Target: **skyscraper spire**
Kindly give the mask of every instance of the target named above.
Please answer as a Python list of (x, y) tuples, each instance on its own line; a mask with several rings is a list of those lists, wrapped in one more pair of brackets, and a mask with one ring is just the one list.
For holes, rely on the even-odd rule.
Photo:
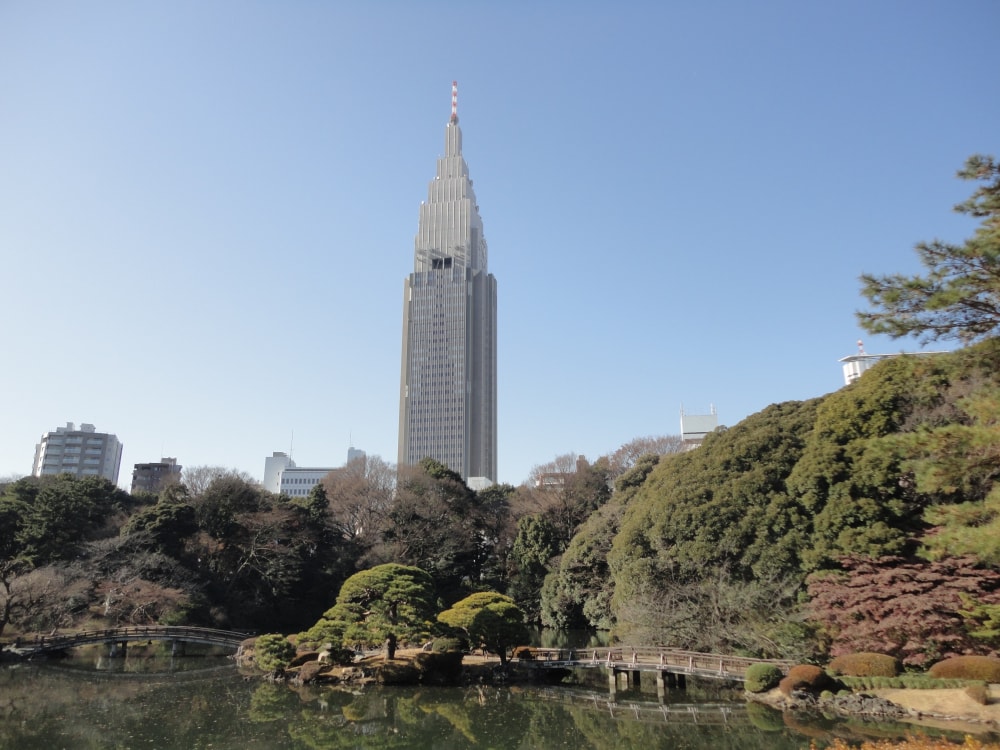
[(457, 81), (453, 81), (452, 87), (452, 91), (451, 114), (450, 121), (456, 123), (458, 122), (457, 109)]

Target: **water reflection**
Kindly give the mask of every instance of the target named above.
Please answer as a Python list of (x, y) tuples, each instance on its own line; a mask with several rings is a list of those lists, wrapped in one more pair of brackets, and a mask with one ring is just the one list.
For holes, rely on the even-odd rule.
[(902, 736), (907, 727), (802, 719), (723, 697), (709, 687), (691, 685), (688, 691), (673, 691), (662, 704), (637, 691), (615, 695), (579, 686), (542, 687), (392, 688), (352, 690), (316, 686), (295, 688), (247, 679), (223, 659), (221, 669), (151, 673), (83, 671), (60, 666), (26, 664), (0, 669), (0, 747), (27, 750), (118, 747), (193, 748), (413, 748), (659, 748), (779, 750), (808, 747), (809, 738)]

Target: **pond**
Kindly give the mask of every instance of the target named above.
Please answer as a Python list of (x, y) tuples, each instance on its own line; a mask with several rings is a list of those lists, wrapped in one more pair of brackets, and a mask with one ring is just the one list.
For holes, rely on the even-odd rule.
[(434, 688), (372, 687), (351, 690), (322, 686), (297, 687), (268, 683), (240, 673), (228, 658), (213, 656), (176, 659), (155, 656), (110, 660), (90, 656), (51, 663), (24, 663), (0, 667), (0, 748), (55, 750), (61, 748), (252, 749), (259, 748), (569, 748), (624, 748), (712, 750), (743, 749), (778, 750), (807, 747), (813, 737), (824, 743), (837, 736), (853, 739), (881, 736), (904, 736), (912, 727), (826, 719), (800, 719), (744, 702), (737, 693), (691, 680), (686, 691), (672, 690), (661, 703), (654, 693), (634, 691), (611, 693), (583, 685)]

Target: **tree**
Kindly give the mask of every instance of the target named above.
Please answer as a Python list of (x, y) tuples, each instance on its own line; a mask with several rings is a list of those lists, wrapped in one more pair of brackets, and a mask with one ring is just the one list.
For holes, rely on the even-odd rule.
[(988, 651), (973, 639), (968, 631), (968, 620), (975, 617), (963, 612), (971, 600), (981, 605), (1000, 605), (1000, 572), (980, 567), (973, 557), (953, 557), (933, 562), (897, 557), (870, 558), (850, 555), (842, 560), (842, 570), (812, 575), (808, 583), (810, 616), (824, 629), (833, 656), (852, 652), (871, 651), (898, 657), (906, 664), (919, 665), (950, 655)]
[(186, 503), (161, 502), (142, 509), (133, 514), (123, 526), (120, 533), (124, 536), (146, 534), (152, 545), (175, 557), (179, 557), (183, 551), (186, 539), (198, 531), (194, 508)]
[(331, 472), (321, 482), (327, 496), (331, 521), (334, 527), (345, 540), (354, 541), (369, 547), (378, 540), (385, 524), (396, 488), (396, 468), (376, 456), (363, 456), (352, 460), (343, 469)]
[(667, 454), (681, 452), (684, 446), (683, 441), (680, 435), (662, 435), (660, 436), (649, 436), (636, 438), (624, 444), (609, 456), (610, 475), (612, 479), (616, 480), (635, 466), (643, 456), (652, 455), (658, 457)]
[(218, 479), (227, 478), (237, 479), (252, 485), (260, 485), (249, 473), (244, 471), (217, 466), (203, 465), (183, 468), (182, 483), (191, 496), (198, 496), (207, 490), (212, 483)]
[(343, 633), (343, 643), (386, 644), (386, 660), (394, 659), (398, 641), (416, 640), (428, 636), (432, 629), (431, 619), (435, 609), (435, 592), (434, 581), (426, 571), (415, 567), (389, 563), (356, 573), (346, 580), (341, 588), (335, 604), (308, 633)]
[(550, 559), (557, 554), (559, 548), (556, 532), (552, 524), (544, 515), (523, 516), (518, 522), (518, 529), (511, 553), (511, 557), (515, 570), (511, 577), (508, 591), (525, 610), (530, 621), (538, 621), (540, 617), (540, 594)]
[(470, 490), (458, 474), (432, 459), (425, 459), (417, 466), (404, 467), (399, 473), (396, 495), (386, 521), (381, 543), (368, 556), (372, 562), (396, 562), (421, 568), (433, 577), (442, 596), (448, 601), (454, 601), (468, 593), (472, 585), (479, 582), (483, 541), (481, 508), (477, 505), (475, 493)]
[(897, 274), (887, 276), (861, 275), (862, 293), (876, 309), (871, 312), (858, 312), (859, 323), (869, 332), (888, 335), (894, 338), (915, 335), (925, 342), (941, 339), (957, 339), (964, 345), (1000, 334), (1000, 164), (990, 156), (975, 155), (969, 158), (957, 177), (983, 182), (968, 200), (955, 206), (955, 211), (984, 220), (973, 236), (958, 246), (938, 240), (919, 243), (916, 250), (928, 274), (909, 276)]
[(498, 655), (503, 666), (507, 661), (507, 649), (524, 641), (527, 637), (523, 612), (510, 597), (494, 592), (479, 592), (470, 595), (438, 615), (438, 620), (449, 626), (463, 631), (472, 645), (481, 644), (490, 652)]
[(259, 668), (267, 672), (274, 672), (285, 669), (294, 657), (296, 652), (295, 648), (284, 635), (271, 633), (259, 636), (256, 640), (254, 646), (254, 658)]

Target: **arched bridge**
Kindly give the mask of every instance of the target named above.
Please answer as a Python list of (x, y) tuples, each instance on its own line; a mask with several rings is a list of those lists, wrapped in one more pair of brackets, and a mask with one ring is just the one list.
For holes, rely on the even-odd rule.
[(169, 641), (175, 643), (192, 643), (225, 647), (236, 650), (242, 642), (253, 635), (249, 633), (198, 627), (170, 626), (157, 626), (133, 626), (100, 630), (92, 630), (37, 637), (33, 640), (21, 639), (15, 642), (13, 650), (22, 656), (61, 651), (80, 646), (101, 643), (117, 646), (132, 642)]

